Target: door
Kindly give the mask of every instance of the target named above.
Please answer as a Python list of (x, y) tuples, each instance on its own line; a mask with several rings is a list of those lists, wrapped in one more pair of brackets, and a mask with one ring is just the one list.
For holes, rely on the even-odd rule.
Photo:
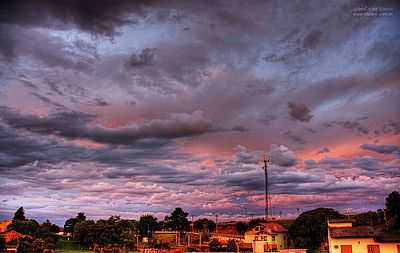
[(397, 253), (400, 253), (400, 245), (397, 245)]
[(368, 245), (368, 253), (380, 253), (380, 250), (379, 245)]
[(352, 253), (352, 245), (342, 245), (340, 246), (341, 248), (341, 253)]

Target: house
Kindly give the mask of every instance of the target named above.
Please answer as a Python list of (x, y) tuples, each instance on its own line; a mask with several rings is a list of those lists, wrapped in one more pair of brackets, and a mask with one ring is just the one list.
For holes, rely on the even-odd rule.
[(349, 220), (328, 220), (328, 235), (329, 253), (400, 253), (400, 234), (397, 234), (385, 232), (371, 226), (353, 226), (353, 221)]
[(17, 250), (20, 239), (25, 238), (32, 238), (32, 237), (28, 235), (24, 235), (15, 231), (11, 230), (9, 231), (8, 231), (1, 233), (0, 234), (5, 239), (6, 245), (6, 251), (4, 252), (11, 253), (17, 252)]
[(281, 225), (277, 223), (271, 222), (260, 224), (255, 227), (249, 230), (245, 234), (244, 241), (247, 243), (253, 243), (253, 252), (260, 252), (271, 251), (269, 252), (277, 251), (282, 249), (286, 249), (288, 246), (288, 230)]
[(17, 241), (23, 238), (31, 238), (31, 236), (22, 234), (13, 230), (12, 230), (5, 232), (1, 233), (1, 234), (5, 240), (6, 244), (9, 243), (14, 242), (12, 241)]
[(13, 222), (10, 220), (3, 220), (5, 221), (1, 221), (0, 224), (0, 233), (6, 232), (7, 230), (8, 225), (9, 225)]

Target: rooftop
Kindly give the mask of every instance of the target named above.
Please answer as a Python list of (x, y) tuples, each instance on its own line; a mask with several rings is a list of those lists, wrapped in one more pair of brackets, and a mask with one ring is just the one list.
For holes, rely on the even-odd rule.
[(338, 228), (330, 228), (330, 236), (333, 238), (373, 238), (375, 235), (374, 229), (370, 226), (358, 226), (358, 227)]
[(265, 223), (258, 225), (247, 232), (245, 233), (250, 234), (255, 234), (272, 233), (287, 233), (288, 231), (286, 228), (281, 225), (277, 223)]

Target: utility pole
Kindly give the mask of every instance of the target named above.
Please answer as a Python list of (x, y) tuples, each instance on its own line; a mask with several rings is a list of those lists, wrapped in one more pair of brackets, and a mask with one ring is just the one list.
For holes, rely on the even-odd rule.
[(264, 164), (263, 168), (265, 176), (265, 209), (264, 211), (265, 221), (268, 221), (269, 217), (269, 210), (270, 202), (268, 190), (268, 165), (270, 161), (265, 154), (264, 159)]
[(218, 233), (218, 214), (215, 215), (216, 220), (215, 224), (216, 222), (216, 225), (215, 233)]

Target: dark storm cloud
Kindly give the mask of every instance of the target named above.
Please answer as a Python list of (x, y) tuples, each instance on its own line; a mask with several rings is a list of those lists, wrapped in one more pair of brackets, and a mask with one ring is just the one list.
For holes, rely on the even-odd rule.
[(372, 151), (383, 154), (400, 154), (400, 147), (399, 145), (383, 144), (362, 144), (360, 147), (363, 149), (367, 150)]
[[(328, 176), (325, 174), (309, 173), (298, 170), (294, 168), (279, 169), (279, 167), (270, 167), (269, 184), (271, 192), (277, 194), (295, 194), (299, 192), (303, 194), (316, 194), (355, 191), (365, 189), (365, 185), (361, 185), (357, 184), (353, 181), (342, 181), (333, 176)], [(250, 170), (252, 171), (237, 173), (227, 173), (220, 176), (219, 178), (224, 184), (241, 189), (259, 192), (260, 194), (264, 189), (264, 183), (262, 171), (258, 171)]]
[(332, 157), (325, 157), (319, 161), (319, 165), (321, 166), (325, 166), (330, 169), (337, 169), (344, 168), (348, 167), (347, 162), (346, 160), (338, 158)]
[(73, 24), (86, 31), (98, 34), (110, 36), (115, 34), (115, 29), (124, 24), (135, 22), (135, 19), (128, 18), (132, 13), (142, 17), (146, 16), (146, 6), (153, 1), (143, 1), (137, 0), (133, 1), (127, 0), (118, 1), (102, 0), (96, 1), (64, 0), (55, 2), (50, 0), (30, 0), (30, 1), (16, 0), (6, 1), (1, 1), (0, 8), (0, 23), (14, 24), (24, 26), (61, 27), (69, 24)]
[(309, 49), (313, 49), (317, 47), (320, 42), (320, 37), (321, 39), (322, 32), (313, 30), (315, 31), (311, 31), (304, 39), (303, 43), (303, 47)]
[(387, 123), (386, 122), (380, 131), (386, 134), (390, 134), (391, 133), (396, 135), (400, 134), (400, 123), (397, 122), (393, 120), (389, 120)]
[(146, 177), (146, 180), (156, 183), (171, 184), (188, 184), (186, 185), (194, 184), (199, 180), (206, 179), (210, 174), (206, 172), (191, 172), (183, 170), (179, 170), (166, 166), (159, 165), (155, 164), (137, 163), (136, 165), (132, 163), (133, 168), (128, 167), (123, 169), (120, 168), (107, 170), (103, 175), (107, 178), (137, 178), (135, 179)]
[(352, 162), (352, 166), (357, 167), (355, 168), (360, 168), (367, 171), (375, 171), (377, 174), (383, 166), (379, 160), (372, 157), (365, 156), (363, 157), (357, 157), (353, 158)]
[(352, 130), (352, 131), (357, 133), (362, 134), (364, 135), (369, 133), (369, 131), (368, 127), (363, 125), (362, 123), (354, 121), (340, 121), (336, 123), (344, 128)]
[(297, 120), (303, 122), (309, 122), (312, 118), (311, 112), (309, 108), (305, 105), (301, 103), (299, 103), (289, 102), (288, 105), (289, 110), (289, 114), (293, 120)]
[[(64, 104), (75, 110), (96, 112), (99, 116), (78, 112), (64, 112), (40, 117), (2, 109), (0, 113), (4, 125), (0, 132), (0, 164), (3, 179), (21, 180), (42, 189), (40, 203), (54, 189), (64, 200), (59, 204), (53, 202), (52, 206), (69, 208), (93, 206), (98, 213), (112, 203), (112, 211), (132, 210), (130, 206), (121, 205), (117, 200), (135, 195), (131, 202), (146, 211), (156, 210), (158, 205), (186, 204), (202, 215), (207, 208), (197, 207), (219, 194), (217, 187), (227, 192), (217, 196), (228, 199), (227, 204), (237, 204), (232, 192), (249, 191), (262, 193), (264, 185), (260, 162), (261, 152), (254, 152), (238, 147), (236, 156), (232, 159), (220, 156), (220, 150), (242, 143), (282, 143), (286, 146), (272, 147), (271, 185), (273, 193), (304, 194), (344, 193), (367, 192), (368, 197), (376, 192), (372, 187), (390, 189), (399, 168), (398, 161), (385, 162), (366, 157), (343, 160), (332, 157), (316, 162), (312, 160), (304, 161), (304, 168), (294, 167), (305, 157), (297, 157), (288, 147), (301, 147), (307, 154), (315, 154), (314, 147), (331, 147), (331, 138), (319, 142), (325, 132), (318, 127), (328, 122), (338, 134), (337, 141), (346, 143), (349, 131), (359, 133), (358, 138), (366, 138), (371, 131), (368, 122), (387, 122), (384, 127), (377, 126), (380, 134), (395, 134), (400, 132), (397, 122), (389, 123), (387, 109), (394, 111), (398, 102), (387, 103), (387, 96), (397, 96), (399, 48), (396, 43), (400, 34), (390, 27), (397, 19), (352, 18), (351, 9), (360, 5), (360, 1), (348, 1), (344, 3), (257, 1), (176, 1), (166, 2), (156, 1), (68, 0), (54, 1), (47, 0), (19, 1), (0, 3), (0, 56), (16, 74), (33, 71), (32, 80), (44, 75), (44, 80), (23, 84), (5, 91), (8, 101), (19, 99), (19, 89), (36, 97), (34, 105), (28, 101), (17, 106), (23, 112), (35, 109), (37, 98), (48, 105), (50, 111)], [(200, 140), (200, 149), (215, 152), (215, 166), (223, 171), (220, 176), (206, 158), (198, 157), (197, 151), (187, 151), (185, 141)], [(141, 120), (125, 127), (107, 128), (94, 124), (102, 120), (126, 119), (132, 123), (130, 117)], [(325, 112), (346, 104), (346, 115), (369, 116), (368, 120), (340, 118)], [(162, 185), (169, 184), (169, 189), (139, 189), (135, 186), (124, 186), (125, 181)], [(202, 202), (188, 189), (195, 186), (196, 190), (203, 187), (212, 193), (203, 195)], [(209, 207), (209, 211), (225, 213), (240, 213), (234, 208)], [(134, 103), (127, 114), (115, 115), (128, 100)], [(84, 196), (80, 202), (66, 198), (74, 189)], [(234, 137), (222, 142), (224, 131), (237, 131)], [(377, 120), (369, 105), (381, 111), (382, 119)], [(140, 194), (153, 205), (144, 206)], [(165, 193), (156, 202), (153, 193)], [(323, 199), (314, 205), (332, 204)], [(204, 138), (212, 148), (201, 146)], [(314, 129), (305, 133), (305, 125)], [(94, 195), (85, 196), (85, 188)], [(361, 113), (353, 110), (359, 104)], [(380, 176), (373, 180), (368, 181), (371, 176)], [(11, 101), (6, 106), (16, 107)], [(292, 121), (287, 121), (288, 110)], [(179, 153), (178, 149), (192, 154)], [(205, 114), (196, 113), (200, 108)]]
[(146, 48), (142, 50), (143, 51), (139, 54), (135, 54), (135, 53), (131, 55), (127, 63), (129, 67), (137, 67), (148, 66), (152, 64), (154, 60), (155, 56), (154, 53), (154, 49)]
[(306, 144), (307, 142), (301, 135), (295, 134), (291, 131), (289, 130), (282, 134), (285, 136), (289, 139), (292, 143), (302, 145)]
[(54, 141), (41, 138), (33, 138), (32, 136), (19, 134), (12, 128), (0, 125), (0, 167), (7, 168), (13, 168), (44, 160), (44, 161), (52, 163), (63, 161), (75, 161), (84, 159), (90, 156), (92, 152), (88, 150), (61, 144)]
[(196, 111), (191, 114), (174, 114), (166, 119), (154, 119), (141, 124), (134, 124), (124, 127), (113, 129), (104, 128), (103, 126), (89, 127), (88, 124), (95, 119), (94, 115), (75, 112), (61, 112), (42, 117), (31, 115), (23, 115), (5, 108), (1, 108), (1, 115), (4, 121), (13, 127), (43, 134), (52, 134), (73, 139), (82, 138), (90, 139), (97, 142), (115, 144), (130, 144), (142, 139), (149, 139), (153, 138), (166, 139), (171, 139), (198, 135), (220, 131), (224, 129), (214, 126), (211, 121), (204, 117), (202, 112)]
[(44, 103), (50, 106), (54, 106), (56, 108), (61, 109), (65, 109), (63, 110), (69, 109), (63, 105), (56, 102), (52, 100), (46, 96), (44, 96), (35, 92), (33, 92), (30, 94), (34, 96), (38, 99)]
[[(185, 183), (189, 185), (207, 182), (209, 175), (207, 171), (193, 172), (159, 164), (158, 161), (165, 159), (184, 160), (188, 159), (187, 155), (179, 154), (165, 142), (153, 140), (141, 140), (125, 149), (112, 147), (92, 149), (72, 144), (67, 144), (60, 141), (44, 138), (39, 135), (25, 135), (12, 128), (0, 125), (0, 168), (3, 177), (16, 180), (21, 180), (31, 185), (61, 190), (68, 189), (71, 185), (60, 184), (59, 180), (66, 179), (72, 183), (84, 180), (136, 178), (148, 182), (167, 184)], [(79, 165), (76, 171), (70, 166), (66, 165), (75, 163)], [(81, 166), (86, 172), (82, 174)]]
[(323, 147), (323, 148), (317, 151), (316, 153), (317, 155), (330, 152), (329, 148), (325, 147)]

